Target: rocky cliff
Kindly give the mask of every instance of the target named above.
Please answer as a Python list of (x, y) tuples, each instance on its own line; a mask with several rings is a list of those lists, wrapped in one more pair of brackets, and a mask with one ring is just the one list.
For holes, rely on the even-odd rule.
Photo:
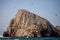
[(32, 37), (55, 37), (60, 36), (59, 32), (57, 32), (57, 30), (49, 21), (44, 18), (40, 17), (41, 16), (35, 15), (35, 14), (23, 9), (20, 10), (19, 9), (16, 15), (10, 22), (9, 26), (7, 28), (7, 32), (6, 30), (3, 34), (4, 37), (23, 37), (27, 38)]

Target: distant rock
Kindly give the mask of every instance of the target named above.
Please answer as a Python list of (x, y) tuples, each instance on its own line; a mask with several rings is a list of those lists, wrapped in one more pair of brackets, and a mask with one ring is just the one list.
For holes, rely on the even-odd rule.
[(35, 15), (35, 14), (23, 9), (20, 10), (19, 9), (15, 17), (10, 21), (10, 25), (8, 26), (7, 31), (3, 33), (3, 36), (6, 37), (23, 37), (27, 38), (32, 37), (56, 37), (60, 36), (58, 32), (57, 31), (57, 30), (49, 21), (44, 18), (40, 17), (41, 16)]

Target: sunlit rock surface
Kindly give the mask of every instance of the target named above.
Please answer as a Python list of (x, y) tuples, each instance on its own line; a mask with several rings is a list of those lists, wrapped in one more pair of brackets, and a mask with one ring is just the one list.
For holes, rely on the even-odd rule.
[(56, 37), (60, 36), (60, 33), (59, 35), (60, 31), (59, 33), (57, 30), (49, 21), (44, 18), (40, 17), (41, 16), (35, 15), (35, 14), (23, 9), (20, 10), (19, 9), (16, 15), (10, 22), (9, 26), (7, 28), (6, 32), (3, 33), (3, 36), (6, 37), (22, 37), (26, 38), (33, 37)]

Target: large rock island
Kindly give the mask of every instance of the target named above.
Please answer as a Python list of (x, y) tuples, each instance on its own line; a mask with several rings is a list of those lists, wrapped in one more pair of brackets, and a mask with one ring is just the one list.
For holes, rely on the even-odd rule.
[(60, 29), (59, 31), (47, 20), (46, 19), (39, 16), (26, 10), (22, 9), (20, 11), (19, 9), (16, 15), (10, 22), (9, 27), (8, 25), (7, 29), (3, 34), (4, 37), (17, 37), (21, 38), (22, 37), (26, 38), (35, 37), (59, 37), (60, 36), (59, 32), (60, 34)]

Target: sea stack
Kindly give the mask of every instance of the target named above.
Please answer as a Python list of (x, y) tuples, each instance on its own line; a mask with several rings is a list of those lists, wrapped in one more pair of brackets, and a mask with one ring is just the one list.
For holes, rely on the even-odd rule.
[(9, 27), (8, 25), (7, 29), (3, 34), (4, 37), (16, 37), (21, 38), (21, 37), (25, 38), (38, 37), (59, 37), (60, 35), (60, 33), (59, 35), (60, 31), (59, 33), (57, 30), (48, 20), (37, 15), (28, 11), (24, 9), (20, 9), (20, 11), (19, 9), (16, 15), (10, 22)]

